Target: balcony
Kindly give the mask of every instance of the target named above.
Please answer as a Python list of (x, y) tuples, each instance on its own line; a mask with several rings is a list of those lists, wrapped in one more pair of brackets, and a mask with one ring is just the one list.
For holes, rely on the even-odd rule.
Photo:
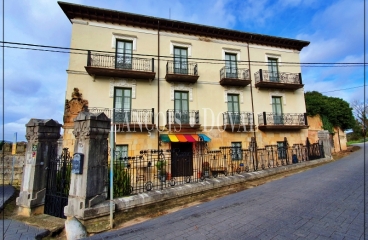
[(185, 62), (187, 63), (180, 62), (168, 61), (166, 65), (166, 75), (165, 77), (166, 81), (171, 82), (178, 82), (193, 83), (197, 82), (198, 78), (199, 78), (198, 73), (198, 68), (197, 63)]
[(237, 86), (244, 87), (250, 84), (251, 82), (250, 78), (249, 71), (250, 70), (246, 69), (230, 68), (225, 66), (220, 70), (220, 84), (223, 86)]
[(94, 76), (120, 77), (124, 78), (145, 79), (149, 79), (153, 80), (155, 78), (154, 65), (154, 58), (150, 59), (143, 58), (129, 57), (123, 57), (125, 56), (118, 57), (114, 54), (95, 53), (91, 53), (91, 51), (88, 51), (87, 61), (87, 65), (85, 68), (89, 75)]
[(258, 124), (259, 124), (258, 128), (261, 130), (295, 130), (306, 129), (310, 126), (308, 126), (307, 117), (306, 113), (286, 113), (282, 114), (268, 113), (264, 112), (260, 114), (258, 114)]
[(249, 112), (224, 112), (223, 115), (223, 126), (224, 130), (234, 132), (243, 132), (254, 131), (255, 125), (254, 127), (253, 118), (253, 113)]
[(150, 109), (133, 109), (127, 110), (115, 108), (100, 108), (94, 107), (96, 108), (88, 108), (89, 112), (94, 113), (99, 113), (103, 112), (109, 118), (113, 121), (113, 123), (117, 125), (117, 131), (119, 132), (123, 131), (130, 132), (137, 132), (150, 131), (155, 128), (154, 119), (154, 108)]
[(276, 72), (272, 72), (265, 70), (260, 69), (259, 71), (254, 74), (255, 76), (255, 87), (260, 88), (266, 88), (287, 89), (296, 90), (302, 88), (303, 88), (301, 73), (296, 73)]
[(200, 127), (199, 120), (199, 111), (197, 110), (186, 111), (169, 109), (166, 113), (167, 123), (165, 127), (169, 129), (169, 131), (174, 131), (179, 132), (182, 130), (188, 130), (192, 129), (194, 130), (199, 128)]

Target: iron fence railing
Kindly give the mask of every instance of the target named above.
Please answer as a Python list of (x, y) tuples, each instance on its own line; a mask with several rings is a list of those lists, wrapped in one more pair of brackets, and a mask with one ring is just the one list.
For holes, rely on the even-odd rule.
[(292, 73), (273, 71), (264, 70), (260, 69), (258, 72), (254, 73), (255, 78), (255, 82), (256, 84), (260, 82), (273, 82), (291, 84), (302, 84), (302, 82), (301, 73)]
[(249, 112), (233, 112), (229, 111), (223, 113), (223, 125), (253, 125), (253, 113)]
[(224, 66), (220, 70), (220, 79), (229, 78), (241, 80), (250, 80), (250, 78), (249, 69), (246, 69), (232, 68)]
[(132, 55), (122, 54), (116, 54), (100, 53), (88, 51), (87, 60), (87, 66), (90, 67), (108, 68), (113, 69), (131, 70), (136, 71), (154, 72), (154, 58), (148, 59), (149, 58), (144, 58), (132, 57)]
[(279, 167), (280, 166), (298, 163), (324, 157), (323, 145), (318, 143), (311, 144), (307, 139), (306, 145), (300, 144), (288, 145), (287, 140), (283, 140), (277, 145), (267, 145), (262, 148), (257, 148), (253, 142), (246, 150), (239, 147), (226, 146), (216, 150), (208, 150), (205, 143), (202, 141), (195, 143), (193, 152), (182, 152), (178, 149), (154, 150), (142, 150), (139, 155), (131, 157), (124, 157), (114, 160), (114, 197), (119, 197), (134, 194), (175, 187), (175, 186), (203, 181), (209, 178), (214, 178)]
[(188, 111), (182, 110), (176, 110), (168, 109), (166, 113), (167, 123), (168, 125), (173, 124), (188, 124), (192, 125), (199, 124), (199, 111), (197, 110), (192, 110)]
[(258, 114), (258, 123), (260, 126), (265, 125), (295, 125), (304, 126), (308, 125), (306, 113), (282, 113), (284, 114), (270, 113), (265, 112)]
[(193, 62), (181, 61), (168, 61), (166, 65), (166, 74), (176, 74), (189, 75), (198, 76), (198, 67), (197, 63)]
[(115, 123), (135, 124), (139, 125), (140, 124), (154, 124), (154, 108), (150, 109), (131, 109), (127, 110), (118, 108), (104, 108), (92, 107), (94, 108), (89, 108), (88, 110), (93, 113), (100, 113), (102, 112)]

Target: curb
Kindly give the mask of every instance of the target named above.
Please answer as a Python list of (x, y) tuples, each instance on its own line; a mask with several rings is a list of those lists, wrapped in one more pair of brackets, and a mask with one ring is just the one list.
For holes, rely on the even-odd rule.
[(243, 173), (232, 176), (224, 176), (226, 177), (207, 179), (202, 182), (186, 184), (161, 190), (155, 190), (145, 193), (140, 193), (136, 195), (114, 199), (115, 211), (123, 211), (163, 201), (186, 196), (214, 189), (228, 186), (252, 180), (271, 176), (280, 173), (305, 167), (333, 161), (333, 158), (324, 158), (315, 160), (307, 161), (296, 164), (292, 164), (284, 166), (247, 173)]

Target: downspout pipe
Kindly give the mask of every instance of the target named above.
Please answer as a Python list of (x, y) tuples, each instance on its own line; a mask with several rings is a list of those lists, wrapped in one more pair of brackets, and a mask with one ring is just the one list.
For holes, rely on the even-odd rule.
[[(251, 100), (252, 112), (253, 124), (255, 125), (254, 108), (253, 94), (252, 89), (253, 88), (252, 85), (253, 83), (251, 82), (250, 86)], [(250, 79), (252, 79), (251, 76), (251, 67), (250, 63), (251, 59), (250, 58), (250, 52), (249, 47), (250, 41), (248, 40), (247, 44), (248, 60), (249, 73)], [(253, 134), (255, 142), (256, 142), (256, 135), (255, 130), (254, 128)], [(249, 37), (252, 38), (252, 35)]]
[(158, 65), (157, 63), (158, 68), (157, 79), (157, 117), (157, 150), (161, 149), (160, 148), (160, 109), (160, 22), (158, 19), (158, 28), (157, 32), (158, 48), (157, 57)]

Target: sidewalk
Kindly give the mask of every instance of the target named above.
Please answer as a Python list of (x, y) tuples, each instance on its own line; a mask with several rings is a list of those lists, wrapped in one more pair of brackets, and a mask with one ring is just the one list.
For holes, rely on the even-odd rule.
[[(44, 237), (48, 236), (50, 232), (47, 230), (36, 227), (31, 226), (24, 223), (16, 220), (7, 219), (5, 220), (0, 220), (0, 239), (8, 240), (29, 239), (41, 239)], [(14, 196), (15, 190), (11, 185), (0, 185), (0, 210), (3, 210), (5, 204)]]

